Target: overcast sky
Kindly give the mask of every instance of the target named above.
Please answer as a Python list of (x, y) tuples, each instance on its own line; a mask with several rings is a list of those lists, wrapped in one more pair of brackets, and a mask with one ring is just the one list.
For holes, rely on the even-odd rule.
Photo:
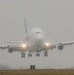
[[(51, 42), (56, 43), (68, 41), (74, 41), (74, 0), (0, 0), (0, 44), (7, 44), (3, 42), (6, 42), (11, 41), (15, 42), (19, 42), (25, 34), (24, 27), (24, 17), (25, 17), (28, 28), (28, 32), (29, 31), (33, 28), (38, 27), (44, 30), (45, 34), (45, 35), (49, 40)], [(21, 56), (20, 52), (16, 52), (16, 53), (9, 54), (7, 50), (1, 51), (0, 52), (0, 64), (4, 65), (8, 65), (9, 67), (16, 68), (22, 67), (23, 68), (29, 68), (29, 67), (31, 64), (36, 65), (36, 68), (65, 68), (74, 67), (74, 45), (70, 46), (66, 46), (63, 51), (59, 51), (58, 49), (52, 50), (54, 51), (49, 51), (49, 57), (43, 57), (43, 53), (41, 53), (41, 57), (35, 57), (35, 53), (32, 58), (28, 58), (26, 52), (26, 58), (22, 58), (21, 60)]]

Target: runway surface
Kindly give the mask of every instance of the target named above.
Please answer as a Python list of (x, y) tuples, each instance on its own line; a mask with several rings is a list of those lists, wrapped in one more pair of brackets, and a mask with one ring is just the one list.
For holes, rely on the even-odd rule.
[(37, 69), (39, 70), (0, 70), (0, 75), (74, 75), (74, 70), (72, 69), (61, 69), (63, 70), (59, 69), (61, 70), (57, 69), (58, 70), (54, 69), (43, 70), (39, 69), (41, 70)]

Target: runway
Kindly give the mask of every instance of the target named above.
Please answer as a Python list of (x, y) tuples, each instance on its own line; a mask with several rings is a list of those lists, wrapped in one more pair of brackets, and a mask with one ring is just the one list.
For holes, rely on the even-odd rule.
[(40, 69), (36, 70), (0, 70), (0, 75), (74, 75), (74, 70), (72, 69), (51, 69), (43, 70)]

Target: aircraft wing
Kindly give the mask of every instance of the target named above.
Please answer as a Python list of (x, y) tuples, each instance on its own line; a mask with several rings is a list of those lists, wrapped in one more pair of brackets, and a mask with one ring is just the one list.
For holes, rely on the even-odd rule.
[(13, 46), (14, 43), (15, 47), (18, 43), (12, 42), (2, 42), (7, 44), (3, 45), (5, 44), (0, 45), (0, 49), (3, 49), (1, 50), (5, 49), (10, 48), (8, 47)]
[[(24, 50), (24, 52), (28, 50), (29, 50), (29, 46), (28, 46), (24, 44), (22, 45), (18, 44), (15, 44), (11, 45), (0, 45), (0, 49), (4, 50), (2, 49), (8, 49), (9, 52), (15, 51), (19, 51), (23, 52)], [(43, 46), (41, 50), (47, 50), (52, 49), (50, 50), (57, 48), (60, 50), (62, 50), (64, 47), (65, 46), (74, 44), (74, 41), (70, 41), (72, 42), (64, 42), (56, 44), (52, 44), (51, 46), (51, 44), (47, 44)]]
[(74, 44), (74, 41), (70, 41), (72, 42), (63, 42), (59, 44), (62, 44), (63, 46), (70, 45)]
[(73, 43), (74, 45), (74, 41), (69, 41), (71, 42), (63, 42), (56, 45), (56, 47), (60, 50), (61, 50), (65, 47), (64, 46), (70, 45), (70, 47)]
[(57, 49), (62, 50), (64, 47), (65, 46), (74, 44), (74, 41), (69, 41), (71, 42), (63, 42), (56, 44), (49, 44), (49, 43), (44, 45), (43, 48), (43, 50), (50, 50), (51, 49), (52, 50), (56, 48), (59, 48)]
[(59, 50), (62, 50), (64, 47), (65, 46), (74, 44), (74, 41), (69, 41), (71, 42), (63, 42), (58, 44), (57, 46)]
[(28, 50), (29, 47), (27, 45), (23, 44), (23, 45), (18, 44), (16, 45), (0, 45), (0, 49), (3, 50), (4, 49), (8, 49), (8, 52), (11, 53), (14, 51), (26, 52), (24, 51)]
[(1, 50), (8, 48), (8, 45), (0, 45), (0, 49), (3, 49)]

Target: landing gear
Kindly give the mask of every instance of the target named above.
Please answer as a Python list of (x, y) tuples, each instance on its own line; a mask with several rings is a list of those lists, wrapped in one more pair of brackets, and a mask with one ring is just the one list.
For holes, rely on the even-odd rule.
[(29, 52), (28, 57), (32, 57), (32, 54), (30, 53)]
[(21, 58), (23, 58), (24, 57), (25, 59), (25, 55), (24, 51), (22, 54), (21, 52)]
[(41, 55), (39, 53), (39, 52), (37, 52), (36, 57)]
[(40, 54), (36, 54), (36, 58), (38, 56), (40, 56)]
[(44, 53), (44, 57), (47, 57), (48, 56), (48, 52), (46, 50)]

